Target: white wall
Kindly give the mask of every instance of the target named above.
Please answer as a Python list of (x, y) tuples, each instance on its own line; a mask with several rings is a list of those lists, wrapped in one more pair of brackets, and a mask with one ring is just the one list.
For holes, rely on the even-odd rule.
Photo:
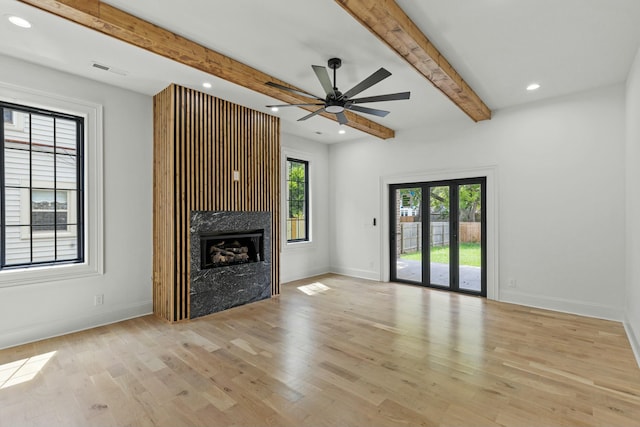
[[(0, 288), (0, 348), (61, 334), (152, 312), (151, 262), (152, 252), (152, 98), (145, 96), (0, 55), (0, 82), (41, 91), (57, 96), (101, 104), (104, 112), (104, 275), (88, 278)], [(94, 306), (95, 294), (104, 294), (104, 305)]]
[[(328, 157), (329, 149), (326, 144), (319, 143), (296, 136), (282, 133), (281, 138), (283, 163), (282, 186), (282, 201), (283, 205), (281, 212), (286, 213), (285, 202), (284, 198), (286, 193), (284, 160), (287, 156), (309, 161), (310, 189), (311, 242), (287, 244), (284, 235), (282, 239), (281, 265), (280, 278), (282, 283), (325, 273), (330, 271), (329, 252), (329, 241), (330, 237), (329, 224), (329, 214)], [(285, 230), (284, 217), (282, 229)]]
[[(620, 85), (495, 112), (492, 120), (475, 124), (464, 118), (459, 122), (398, 133), (395, 139), (382, 141), (371, 138), (350, 143), (330, 145), (331, 228), (333, 235), (330, 251), (332, 271), (378, 280), (388, 260), (380, 255), (389, 240), (380, 227), (371, 227), (372, 217), (383, 218), (389, 202), (381, 199), (382, 183), (394, 176), (442, 175), (448, 172), (481, 168), (496, 170), (499, 223), (494, 234), (499, 258), (499, 300), (613, 319), (622, 319), (624, 302), (624, 88)], [(509, 278), (517, 281), (517, 288), (506, 288)]]
[(626, 199), (626, 286), (626, 324), (631, 343), (636, 353), (636, 357), (640, 364), (640, 222), (640, 197), (638, 187), (640, 181), (640, 49), (628, 77), (626, 99)]
[[(432, 175), (477, 168), (495, 168), (499, 198), (498, 229), (500, 299), (508, 301), (616, 319), (622, 319), (625, 293), (624, 158), (626, 154), (628, 183), (639, 182), (640, 129), (634, 120), (628, 119), (626, 153), (624, 132), (625, 92), (621, 85), (496, 112), (491, 121), (474, 124), (465, 119), (441, 126), (400, 132), (394, 140), (382, 141), (373, 138), (327, 146), (283, 133), (283, 153), (303, 153), (311, 160), (313, 243), (282, 249), (281, 280), (285, 282), (329, 271), (379, 279), (383, 270), (382, 246), (387, 242), (379, 223), (389, 203), (381, 198), (381, 182), (390, 177), (408, 175)], [(152, 200), (152, 98), (6, 57), (1, 57), (0, 82), (101, 104), (104, 108), (105, 230), (105, 275), (93, 278), (0, 288), (0, 348), (89, 327), (151, 312)], [(640, 337), (640, 270), (634, 263), (640, 251), (639, 227), (631, 222), (640, 210), (640, 204), (633, 185), (626, 186), (628, 226), (626, 308), (628, 324)], [(637, 59), (627, 86), (627, 117), (636, 118), (640, 112), (640, 66)], [(97, 293), (105, 296), (105, 305), (94, 307), (93, 298)], [(505, 288), (509, 278), (517, 279), (517, 288)], [(379, 226), (371, 226), (375, 216)]]

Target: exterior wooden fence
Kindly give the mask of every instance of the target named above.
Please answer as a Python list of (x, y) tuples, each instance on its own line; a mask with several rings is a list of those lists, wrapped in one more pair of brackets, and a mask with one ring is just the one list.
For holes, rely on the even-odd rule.
[(459, 225), (459, 238), (460, 242), (467, 243), (479, 243), (481, 240), (481, 222), (461, 222)]
[[(410, 253), (422, 250), (422, 222), (400, 222), (399, 253)], [(481, 222), (461, 222), (459, 225), (459, 241), (462, 243), (479, 243), (481, 240)], [(449, 246), (449, 222), (431, 222), (430, 238), (431, 246)]]
[(304, 239), (308, 237), (305, 234), (305, 218), (297, 218), (287, 218), (287, 239), (292, 240)]
[(422, 222), (406, 222), (400, 224), (400, 253), (412, 253), (421, 250), (422, 246)]

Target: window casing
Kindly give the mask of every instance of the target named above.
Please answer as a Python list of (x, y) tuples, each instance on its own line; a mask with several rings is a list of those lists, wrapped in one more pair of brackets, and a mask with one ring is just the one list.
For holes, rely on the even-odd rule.
[(84, 117), (22, 105), (0, 102), (0, 106), (5, 120), (0, 135), (0, 270), (84, 262), (84, 172)]
[(289, 243), (309, 241), (309, 163), (308, 161), (287, 157), (286, 162), (286, 200), (287, 204), (286, 215), (286, 239)]

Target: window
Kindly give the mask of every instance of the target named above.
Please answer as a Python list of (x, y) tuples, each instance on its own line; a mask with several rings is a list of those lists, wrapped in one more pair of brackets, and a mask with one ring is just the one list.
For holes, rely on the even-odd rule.
[(19, 128), (23, 128), (23, 124), (21, 120), (21, 115), (17, 114), (13, 110), (9, 109), (3, 109), (3, 118), (4, 128), (10, 130), (18, 130)]
[(33, 227), (22, 227), (21, 232), (21, 239), (30, 239), (33, 232), (33, 238), (42, 240), (53, 237), (55, 228), (57, 238), (70, 238), (76, 236), (76, 228), (71, 224), (76, 224), (77, 204), (73, 189), (76, 184), (69, 182), (58, 182), (57, 191), (46, 189), (46, 182), (34, 181), (30, 188), (27, 181), (22, 183), (20, 200), (31, 200), (31, 203), (20, 203), (21, 223), (30, 223)]
[(34, 232), (43, 231), (50, 231), (54, 230), (61, 231), (67, 231), (68, 227), (67, 221), (68, 219), (68, 197), (67, 192), (63, 191), (55, 192), (51, 190), (36, 190), (32, 190), (31, 211), (31, 223)]
[[(0, 288), (40, 283), (51, 283), (95, 276), (104, 274), (104, 258), (103, 199), (104, 195), (103, 154), (103, 106), (96, 103), (29, 88), (22, 88), (0, 82), (0, 114), (5, 118), (5, 111), (11, 111), (13, 124), (6, 122), (0, 128), (0, 216), (0, 259), (5, 258), (5, 266), (0, 265)], [(58, 215), (49, 215), (49, 223), (57, 217), (58, 224), (48, 226), (49, 230), (32, 229), (32, 190), (53, 191), (53, 202), (57, 193), (66, 193), (67, 207), (66, 231), (61, 229), (65, 221)], [(31, 178), (25, 173), (9, 182), (5, 176), (9, 169), (15, 170), (15, 159), (29, 154), (29, 140), (33, 141)], [(9, 265), (8, 248), (1, 245), (9, 242), (11, 236), (13, 243), (21, 242), (22, 253), (34, 251), (33, 263)], [(55, 115), (55, 138), (42, 133), (37, 121), (40, 116), (52, 120)], [(39, 162), (46, 156), (55, 158), (55, 172), (43, 167)], [(49, 258), (58, 257), (53, 261), (44, 259), (42, 247), (47, 247)], [(58, 203), (53, 209), (61, 214), (65, 207)], [(22, 223), (29, 225), (20, 227), (17, 234), (14, 228)], [(15, 255), (20, 252), (12, 248), (10, 252)], [(80, 131), (75, 127), (74, 123), (80, 123)], [(54, 247), (51, 243), (54, 239), (58, 244)], [(57, 200), (62, 201), (65, 196), (59, 196)], [(9, 236), (9, 228), (13, 234)]]
[(287, 242), (309, 241), (309, 228), (308, 169), (308, 161), (287, 158), (286, 162), (287, 192), (287, 221), (286, 226), (287, 238)]
[[(64, 113), (0, 102), (0, 106), (5, 120), (0, 137), (0, 270), (57, 264), (84, 263), (84, 228), (82, 224), (84, 204), (83, 148), (84, 144), (84, 118)], [(20, 128), (13, 126), (17, 121), (21, 124)]]

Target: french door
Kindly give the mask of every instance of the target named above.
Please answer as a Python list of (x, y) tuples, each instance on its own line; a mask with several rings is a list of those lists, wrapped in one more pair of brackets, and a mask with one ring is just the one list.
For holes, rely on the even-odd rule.
[(486, 177), (405, 184), (390, 185), (390, 216), (391, 220), (390, 249), (390, 265), (391, 281), (403, 282), (460, 292), (486, 296)]

